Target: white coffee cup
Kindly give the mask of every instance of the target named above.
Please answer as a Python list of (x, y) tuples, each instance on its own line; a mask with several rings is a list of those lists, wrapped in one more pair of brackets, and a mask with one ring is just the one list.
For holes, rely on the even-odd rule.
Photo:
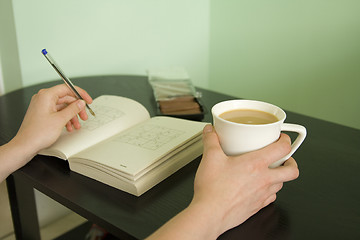
[[(297, 132), (298, 136), (292, 144), (290, 153), (281, 159), (275, 162), (268, 167), (272, 168), (277, 167), (284, 163), (295, 152), (305, 139), (306, 135), (306, 127), (296, 124), (284, 123), (287, 114), (280, 108), (272, 104), (264, 102), (251, 100), (230, 100), (228, 101), (220, 102), (212, 107), (212, 111), (214, 126), (219, 138), (222, 149), (228, 155), (237, 155), (260, 149), (276, 141), (280, 136), (281, 131)], [(232, 122), (219, 117), (220, 114), (237, 109), (257, 110), (266, 112), (274, 115), (277, 117), (278, 121), (266, 124), (245, 124)]]

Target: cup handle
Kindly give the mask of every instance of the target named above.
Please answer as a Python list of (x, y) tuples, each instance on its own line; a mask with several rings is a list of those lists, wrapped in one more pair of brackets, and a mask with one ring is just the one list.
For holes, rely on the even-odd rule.
[(281, 128), (281, 131), (297, 132), (298, 134), (298, 136), (293, 143), (291, 147), (292, 148), (290, 153), (281, 159), (273, 163), (268, 167), (273, 168), (274, 168), (279, 166), (283, 164), (286, 160), (290, 158), (295, 151), (297, 150), (304, 140), (306, 136), (307, 132), (305, 127), (297, 124), (294, 124), (284, 123)]

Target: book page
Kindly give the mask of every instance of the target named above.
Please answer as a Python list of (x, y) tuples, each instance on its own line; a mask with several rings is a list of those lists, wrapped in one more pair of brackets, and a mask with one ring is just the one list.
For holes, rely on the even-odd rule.
[[(89, 164), (103, 165), (106, 168), (111, 168), (133, 176), (138, 174), (165, 156), (173, 153), (173, 155), (182, 150), (184, 143), (191, 141), (201, 135), (203, 128), (206, 123), (168, 117), (154, 117), (147, 121), (137, 125), (111, 138), (73, 156), (75, 161), (84, 163), (89, 160)], [(71, 168), (71, 160), (70, 165)]]
[(74, 154), (108, 138), (126, 129), (150, 118), (148, 111), (139, 103), (131, 99), (118, 96), (103, 95), (95, 99), (91, 105), (92, 108), (96, 115), (94, 118), (91, 114), (88, 114), (88, 121), (80, 121), (82, 126), (81, 129), (67, 132), (65, 128), (57, 142), (47, 149), (41, 151), (39, 154), (56, 156), (65, 159), (67, 159)]

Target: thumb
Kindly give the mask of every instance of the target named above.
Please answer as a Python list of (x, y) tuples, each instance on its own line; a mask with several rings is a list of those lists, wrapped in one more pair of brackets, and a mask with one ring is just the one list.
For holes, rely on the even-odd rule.
[(223, 152), (220, 145), (218, 137), (212, 125), (209, 124), (205, 126), (203, 132), (203, 138), (204, 150), (203, 155), (211, 155), (216, 152), (218, 153)]
[(76, 101), (75, 101), (57, 113), (62, 117), (63, 121), (64, 119), (65, 124), (69, 121), (81, 111), (84, 110), (85, 106), (85, 101), (83, 100), (78, 100)]

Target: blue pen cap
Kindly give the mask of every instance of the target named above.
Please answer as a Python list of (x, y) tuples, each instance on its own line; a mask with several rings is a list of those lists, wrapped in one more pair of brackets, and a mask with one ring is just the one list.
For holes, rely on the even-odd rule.
[(47, 53), (46, 49), (43, 49), (42, 52), (45, 56)]

